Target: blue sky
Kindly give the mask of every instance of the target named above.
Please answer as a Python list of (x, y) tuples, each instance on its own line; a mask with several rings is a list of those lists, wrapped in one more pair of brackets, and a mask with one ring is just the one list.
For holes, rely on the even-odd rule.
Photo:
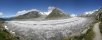
[(5, 16), (9, 16), (14, 15), (19, 11), (25, 10), (36, 9), (43, 11), (47, 11), (49, 6), (52, 6), (57, 7), (61, 9), (65, 12), (71, 14), (72, 13), (76, 14), (80, 14), (87, 11), (91, 11), (99, 8), (102, 7), (102, 0), (0, 0), (0, 13), (1, 11), (4, 15)]

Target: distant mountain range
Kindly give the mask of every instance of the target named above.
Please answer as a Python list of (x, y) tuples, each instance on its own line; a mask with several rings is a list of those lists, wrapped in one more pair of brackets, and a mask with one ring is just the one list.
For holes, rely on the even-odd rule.
[(29, 19), (34, 18), (32, 19), (37, 18), (44, 16), (46, 16), (45, 19), (58, 19), (59, 17), (59, 19), (63, 18), (67, 18), (71, 16), (70, 15), (63, 13), (60, 9), (56, 8), (55, 8), (51, 11), (52, 12), (47, 15), (44, 15), (44, 13), (42, 14), (41, 12), (37, 11), (31, 11), (22, 15), (17, 15), (19, 16), (12, 17), (12, 19)]
[(93, 13), (86, 14), (82, 14), (78, 16), (82, 17), (92, 17), (98, 20), (100, 15), (101, 18), (102, 16), (102, 6), (101, 8), (97, 10), (92, 12)]
[[(44, 12), (36, 11), (32, 10), (34, 11), (30, 11), (25, 13), (21, 15), (16, 16), (9, 18), (5, 18), (9, 20), (15, 20), (24, 19), (28, 20), (26, 19), (32, 19), (30, 20), (34, 19), (35, 21), (35, 19), (40, 20), (44, 20), (49, 19), (47, 20), (52, 19), (50, 20), (54, 19), (58, 19), (69, 18), (72, 16), (68, 14), (63, 12), (58, 8), (53, 8), (50, 12), (46, 13), (49, 15), (44, 14)], [(102, 14), (102, 8), (99, 9), (92, 12), (81, 14), (76, 16), (83, 17), (92, 17), (96, 18), (96, 17), (100, 15), (98, 14)]]

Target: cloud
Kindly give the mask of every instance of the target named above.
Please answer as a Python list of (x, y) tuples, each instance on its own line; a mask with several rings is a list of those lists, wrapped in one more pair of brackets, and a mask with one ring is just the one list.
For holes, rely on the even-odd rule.
[(95, 12), (96, 11), (98, 11), (98, 9), (95, 10), (84, 12), (86, 14), (91, 14)]
[(42, 13), (45, 15), (49, 15), (55, 7), (49, 6), (48, 9), (48, 11)]
[[(43, 15), (49, 15), (52, 11), (52, 10), (56, 8), (52, 6), (49, 6), (48, 9), (49, 10), (44, 12), (36, 9), (26, 10), (18, 11), (16, 14), (16, 16), (22, 15), (29, 12), (33, 11), (37, 11), (41, 13)], [(57, 8), (57, 9), (63, 11), (61, 9)]]
[(40, 11), (36, 9), (32, 9), (30, 10), (26, 10), (18, 11), (16, 14), (16, 16), (22, 15), (29, 12), (34, 11)]
[(1, 13), (0, 11), (0, 15), (3, 15), (2, 11)]
[(52, 10), (56, 7), (49, 6), (48, 9), (48, 11)]
[(2, 11), (1, 13), (0, 11), (0, 17), (4, 16), (3, 15)]
[[(52, 11), (52, 10), (56, 8), (57, 7), (50, 6), (48, 7), (48, 11), (44, 12), (44, 15), (49, 15)], [(58, 10), (62, 11), (64, 10), (62, 10), (58, 8), (57, 8)], [(64, 12), (63, 11), (63, 13), (64, 13)]]
[(44, 12), (40, 11), (36, 9), (26, 10), (18, 11), (16, 14), (16, 16), (22, 15), (29, 12), (33, 11), (37, 11), (41, 13), (42, 15), (46, 15), (50, 14), (55, 7), (48, 7), (48, 11)]

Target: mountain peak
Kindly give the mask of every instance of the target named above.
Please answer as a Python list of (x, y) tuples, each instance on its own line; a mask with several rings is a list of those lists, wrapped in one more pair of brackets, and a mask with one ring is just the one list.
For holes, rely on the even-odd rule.
[(51, 13), (45, 18), (48, 19), (54, 19), (64, 17), (66, 16), (61, 10), (57, 8), (53, 8)]
[(27, 13), (30, 12), (35, 11), (39, 12), (40, 11), (36, 9), (32, 9), (30, 10), (26, 10), (18, 11), (16, 14), (16, 16), (22, 15)]
[(33, 18), (37, 18), (41, 16), (40, 12), (36, 11), (30, 11), (26, 13), (25, 14), (14, 17), (17, 19), (22, 19)]

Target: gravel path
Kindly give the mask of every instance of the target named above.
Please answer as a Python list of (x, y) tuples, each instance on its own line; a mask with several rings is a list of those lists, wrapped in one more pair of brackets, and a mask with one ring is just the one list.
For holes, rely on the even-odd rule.
[(99, 23), (101, 22), (97, 23), (94, 25), (93, 32), (94, 30), (95, 35), (93, 39), (94, 40), (102, 40), (101, 34), (99, 28)]

